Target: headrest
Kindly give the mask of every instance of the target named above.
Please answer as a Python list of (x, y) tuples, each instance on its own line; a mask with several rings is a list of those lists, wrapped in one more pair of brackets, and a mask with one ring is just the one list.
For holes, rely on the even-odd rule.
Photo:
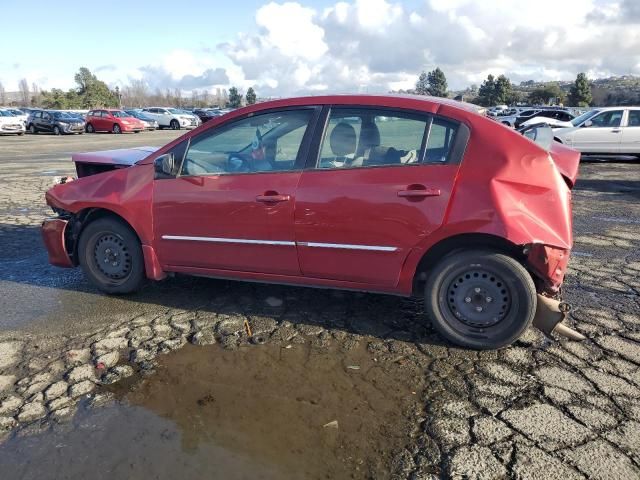
[(330, 137), (330, 146), (332, 151), (335, 156), (342, 157), (354, 153), (356, 149), (357, 139), (356, 132), (352, 125), (345, 122), (339, 122), (334, 128)]

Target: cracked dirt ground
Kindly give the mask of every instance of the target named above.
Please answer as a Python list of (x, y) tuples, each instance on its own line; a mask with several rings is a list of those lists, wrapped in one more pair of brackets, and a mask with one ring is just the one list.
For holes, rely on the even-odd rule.
[[(0, 180), (0, 425), (0, 470), (12, 478), (75, 477), (90, 473), (94, 478), (135, 477), (137, 473), (194, 478), (205, 475), (222, 478), (536, 478), (546, 479), (599, 478), (621, 479), (640, 478), (640, 175), (639, 163), (584, 163), (574, 195), (574, 252), (563, 294), (572, 307), (570, 324), (589, 337), (586, 342), (547, 341), (533, 329), (514, 345), (501, 351), (477, 352), (446, 346), (424, 320), (419, 301), (384, 296), (185, 278), (178, 278), (148, 287), (138, 295), (116, 298), (101, 296), (85, 282), (80, 272), (48, 267), (37, 227), (48, 212), (41, 195), (56, 175), (72, 172), (66, 151), (114, 148), (114, 136), (1, 139), (0, 160), (4, 173)], [(164, 144), (174, 132), (156, 134), (115, 138), (129, 144)], [(249, 437), (263, 440), (256, 445), (238, 442)], [(247, 336), (245, 319), (254, 332), (253, 344)]]

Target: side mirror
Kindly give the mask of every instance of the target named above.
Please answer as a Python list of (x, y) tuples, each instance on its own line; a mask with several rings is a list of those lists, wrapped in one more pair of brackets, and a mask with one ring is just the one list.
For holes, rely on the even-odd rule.
[(177, 176), (179, 166), (175, 160), (175, 157), (173, 153), (169, 153), (160, 156), (155, 159), (154, 162), (155, 179), (159, 179), (174, 178)]
[(591, 127), (593, 124), (594, 123), (590, 120), (588, 120), (584, 122), (582, 126), (586, 128)]

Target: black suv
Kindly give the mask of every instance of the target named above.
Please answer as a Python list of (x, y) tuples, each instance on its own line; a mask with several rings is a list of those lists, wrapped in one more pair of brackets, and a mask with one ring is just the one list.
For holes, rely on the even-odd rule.
[(542, 117), (554, 119), (562, 121), (571, 121), (576, 117), (568, 111), (564, 109), (542, 109), (538, 110), (534, 109), (523, 111), (519, 116), (517, 116), (514, 122), (514, 126), (516, 129), (520, 127), (522, 123), (523, 123), (532, 118), (537, 117)]
[(85, 121), (80, 118), (65, 112), (59, 111), (36, 110), (31, 112), (27, 121), (27, 129), (32, 135), (41, 132), (49, 132), (58, 135), (65, 134), (84, 133)]
[(193, 114), (199, 117), (202, 122), (204, 123), (210, 120), (218, 117), (222, 115), (220, 111), (216, 109), (194, 109)]

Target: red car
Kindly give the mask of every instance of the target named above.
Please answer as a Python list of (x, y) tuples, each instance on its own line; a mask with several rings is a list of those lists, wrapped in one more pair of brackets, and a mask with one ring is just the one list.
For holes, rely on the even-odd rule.
[(246, 107), (211, 121), (155, 151), (145, 148), (73, 155), (79, 179), (48, 190), (45, 200), (59, 216), (44, 222), (43, 234), (52, 264), (64, 267), (81, 266), (91, 282), (108, 294), (128, 293), (139, 289), (146, 279), (160, 280), (173, 273), (387, 293), (406, 296), (424, 295), (427, 314), (438, 331), (450, 341), (474, 348), (497, 348), (515, 341), (532, 322), (549, 333), (563, 317), (558, 299), (572, 245), (571, 190), (577, 175), (580, 154), (557, 143), (543, 147), (457, 102), (428, 97), (392, 96), (329, 96), (279, 100)]
[(118, 134), (125, 132), (131, 132), (138, 133), (145, 129), (145, 125), (138, 119), (121, 110), (109, 109), (91, 110), (86, 116), (86, 124), (85, 129), (87, 133), (91, 133), (103, 131)]

